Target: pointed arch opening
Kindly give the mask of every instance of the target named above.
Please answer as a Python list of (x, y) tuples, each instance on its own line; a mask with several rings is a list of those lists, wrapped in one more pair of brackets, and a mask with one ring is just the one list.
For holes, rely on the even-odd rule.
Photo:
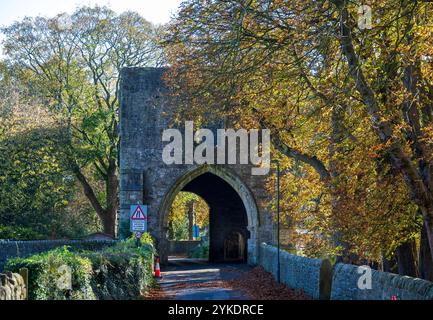
[[(257, 206), (251, 192), (241, 179), (227, 168), (220, 166), (203, 165), (187, 171), (173, 184), (165, 196), (161, 206), (159, 214), (162, 233), (161, 241), (167, 242), (168, 218), (174, 199), (178, 193), (184, 191), (193, 193), (204, 199), (209, 206), (209, 232), (208, 236), (209, 250), (209, 262), (247, 262), (254, 265), (258, 246), (257, 241), (258, 213)], [(162, 257), (164, 261), (169, 257)]]

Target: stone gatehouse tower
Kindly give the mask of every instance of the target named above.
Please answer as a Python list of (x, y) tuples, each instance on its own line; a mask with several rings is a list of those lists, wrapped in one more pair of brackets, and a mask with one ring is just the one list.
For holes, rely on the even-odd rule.
[(125, 68), (121, 74), (120, 125), (120, 200), (119, 237), (129, 236), (129, 219), (130, 205), (138, 203), (148, 205), (148, 230), (156, 240), (157, 247), (162, 262), (166, 262), (168, 243), (166, 238), (168, 214), (173, 200), (179, 191), (190, 191), (202, 197), (210, 206), (210, 244), (209, 261), (230, 261), (230, 255), (225, 248), (227, 242), (237, 238), (243, 244), (244, 260), (251, 264), (256, 264), (258, 257), (258, 247), (261, 242), (268, 242), (272, 240), (273, 227), (272, 214), (267, 207), (268, 196), (265, 191), (264, 186), (267, 176), (251, 176), (251, 165), (166, 165), (162, 159), (162, 151), (166, 143), (162, 141), (162, 131), (171, 127), (170, 106), (167, 91), (161, 78), (165, 69), (151, 68)]

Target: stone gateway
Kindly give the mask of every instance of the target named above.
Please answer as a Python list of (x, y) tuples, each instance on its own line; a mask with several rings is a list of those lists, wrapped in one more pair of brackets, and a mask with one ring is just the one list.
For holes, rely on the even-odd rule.
[(121, 72), (120, 127), (120, 212), (118, 224), (119, 237), (123, 238), (129, 236), (129, 214), (131, 205), (143, 204), (148, 206), (148, 230), (155, 239), (162, 264), (168, 261), (167, 221), (169, 210), (176, 195), (181, 191), (193, 192), (203, 198), (209, 206), (210, 236), (209, 260), (213, 262), (238, 261), (256, 264), (258, 260), (259, 243), (264, 242), (271, 242), (273, 233), (272, 213), (268, 207), (269, 196), (265, 190), (265, 181), (268, 175), (251, 175), (253, 164), (219, 164), (215, 165), (203, 164), (165, 164), (162, 156), (165, 145), (162, 140), (163, 131), (170, 128), (182, 129), (174, 126), (171, 115), (177, 111), (162, 78), (165, 69), (155, 68), (126, 68)]

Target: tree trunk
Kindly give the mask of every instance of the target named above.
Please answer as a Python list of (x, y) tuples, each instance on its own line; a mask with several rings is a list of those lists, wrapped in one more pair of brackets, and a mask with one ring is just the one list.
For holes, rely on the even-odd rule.
[(395, 256), (389, 259), (384, 255), (383, 254), (382, 261), (382, 271), (384, 272), (397, 273), (398, 271), (397, 262)]
[(398, 274), (403, 275), (414, 277), (418, 277), (417, 259), (416, 250), (416, 244), (414, 239), (412, 239), (402, 244), (396, 249), (396, 253), (398, 268)]
[(424, 226), (425, 226), (427, 242), (429, 246), (430, 252), (430, 258), (433, 263), (433, 227), (432, 229), (433, 224), (432, 220), (433, 214), (433, 210), (430, 210), (426, 208), (421, 208), (422, 213), (423, 217)]
[(115, 238), (117, 234), (116, 221), (117, 223), (118, 198), (118, 182), (116, 162), (115, 159), (110, 159), (109, 165), (107, 171), (106, 184), (107, 204), (107, 208), (104, 215), (103, 220), (104, 233), (105, 233)]
[(189, 221), (188, 228), (188, 236), (189, 240), (194, 240), (193, 237), (193, 228), (194, 210), (194, 202), (192, 202), (189, 204), (188, 211), (188, 223)]
[(108, 235), (109, 235), (114, 238), (116, 237), (116, 223), (117, 209), (110, 209), (110, 211), (105, 211), (103, 215), (101, 216), (100, 216), (103, 227), (103, 232)]
[[(346, 1), (336, 0), (331, 0), (340, 11), (341, 15), (340, 24), (340, 41), (342, 52), (346, 59), (349, 69), (349, 73), (355, 83), (355, 88), (361, 96), (366, 107), (366, 110), (370, 117), (373, 127), (381, 141), (389, 145), (388, 152), (394, 169), (402, 173), (406, 183), (412, 194), (412, 198), (422, 211), (424, 221), (432, 260), (433, 258), (433, 207), (432, 180), (430, 172), (422, 178), (418, 168), (413, 164), (412, 160), (406, 153), (400, 142), (394, 139), (392, 126), (387, 119), (383, 116), (379, 105), (375, 93), (364, 75), (359, 57), (355, 50), (353, 42), (351, 26), (351, 17), (348, 10)], [(430, 157), (429, 153), (425, 159)]]
[(98, 199), (92, 187), (80, 169), (76, 164), (73, 169), (73, 170), (77, 178), (81, 184), (85, 195), (89, 200), (101, 221), (104, 233), (114, 238), (116, 237), (116, 226), (118, 203), (118, 199), (117, 192), (118, 188), (117, 169), (115, 159), (111, 159), (107, 169), (107, 174), (105, 178), (106, 190), (106, 199), (107, 207), (103, 208)]
[(421, 232), (420, 246), (419, 257), (419, 274), (420, 278), (430, 281), (433, 281), (433, 263), (431, 257), (430, 248), (428, 242), (425, 225), (423, 225)]
[(167, 239), (169, 240), (173, 240), (174, 238), (174, 232), (173, 223), (171, 220), (168, 224), (168, 232)]
[(341, 169), (341, 165), (338, 160), (338, 156), (342, 151), (341, 144), (344, 139), (344, 132), (343, 127), (344, 115), (345, 109), (340, 105), (334, 105), (332, 109), (331, 120), (332, 131), (331, 134), (331, 142), (329, 148), (329, 170), (330, 178), (331, 208), (333, 223), (333, 230), (334, 228), (333, 238), (334, 246), (342, 249), (341, 253), (337, 255), (336, 260), (337, 263), (353, 263), (352, 259), (350, 256), (350, 246), (342, 238), (341, 228), (339, 225), (339, 215), (343, 212), (342, 205), (343, 201), (345, 201), (346, 197), (344, 193), (344, 188), (340, 188), (341, 181), (339, 179)]

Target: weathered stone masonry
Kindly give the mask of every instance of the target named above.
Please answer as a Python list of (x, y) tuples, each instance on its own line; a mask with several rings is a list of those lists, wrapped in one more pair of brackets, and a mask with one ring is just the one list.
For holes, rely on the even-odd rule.
[[(268, 196), (264, 189), (266, 176), (251, 176), (251, 165), (166, 165), (162, 159), (163, 144), (162, 137), (163, 130), (173, 127), (171, 114), (175, 109), (161, 78), (165, 69), (151, 68), (126, 68), (121, 72), (120, 127), (120, 202), (119, 237), (129, 236), (129, 217), (130, 205), (139, 203), (148, 205), (149, 220), (148, 224), (149, 230), (156, 240), (158, 249), (162, 262), (166, 262), (168, 244), (166, 239), (167, 215), (173, 200), (177, 193), (182, 190), (192, 191), (204, 197), (208, 197), (208, 201), (213, 202), (210, 214), (211, 224), (211, 254), (219, 261), (224, 254), (222, 250), (224, 238), (228, 233), (238, 230), (247, 240), (247, 258), (249, 263), (257, 264), (259, 244), (264, 241), (269, 242), (273, 237), (272, 216), (267, 207)], [(214, 190), (232, 194), (232, 203), (215, 198), (210, 197), (212, 187), (219, 188), (206, 183), (212, 176), (221, 186), (221, 190)], [(235, 198), (240, 199), (243, 209), (236, 206)], [(239, 218), (241, 210), (245, 210), (245, 219)]]
[(384, 272), (372, 270), (371, 289), (366, 289), (362, 290), (358, 288), (358, 282), (360, 278), (360, 274), (357, 266), (339, 263), (334, 266), (332, 283), (331, 300), (390, 300), (394, 297), (398, 300), (433, 300), (433, 283), (426, 280)]
[[(23, 300), (27, 299), (27, 288), (26, 281), (21, 274), (8, 272), (5, 274), (0, 274), (0, 300)], [(28, 277), (28, 271), (23, 269), (23, 276)]]
[[(375, 270), (371, 270), (371, 287), (367, 288), (362, 288), (358, 287), (358, 282), (363, 272), (359, 273), (358, 266), (339, 263), (333, 266), (327, 259), (315, 259), (293, 255), (281, 250), (280, 255), (281, 272), (280, 270), (281, 281), (291, 288), (301, 290), (314, 299), (335, 300), (391, 300), (394, 296), (396, 300), (433, 300), (433, 283), (425, 280)], [(262, 243), (260, 246), (260, 258), (259, 263), (263, 266), (265, 270), (277, 277), (277, 251), (276, 247)]]
[[(314, 299), (328, 300), (330, 296), (332, 277), (332, 267), (329, 260), (316, 259), (293, 255), (280, 249), (280, 270), (281, 282), (285, 284), (290, 288), (297, 290), (301, 290), (309, 296)], [(268, 244), (262, 243), (260, 246), (260, 258), (259, 263), (267, 271), (273, 274), (276, 279), (277, 275), (277, 248)]]

